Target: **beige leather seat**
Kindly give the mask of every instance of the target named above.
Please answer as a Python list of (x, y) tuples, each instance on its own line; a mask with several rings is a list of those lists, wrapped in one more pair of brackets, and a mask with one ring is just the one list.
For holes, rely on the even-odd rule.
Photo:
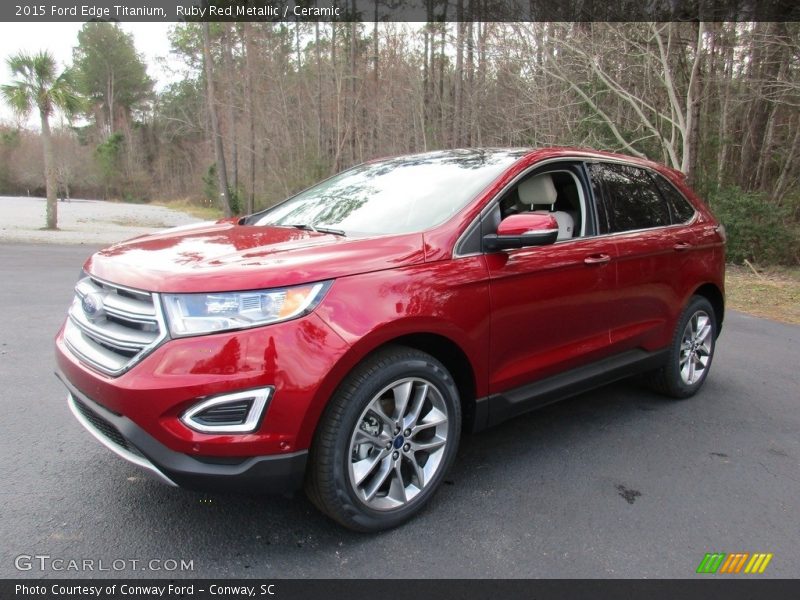
[(536, 206), (545, 206), (550, 208), (539, 212), (547, 212), (555, 217), (559, 226), (558, 240), (573, 238), (574, 232), (574, 219), (567, 211), (554, 211), (553, 207), (557, 198), (557, 192), (551, 174), (542, 174), (524, 180), (518, 187), (519, 202), (528, 206), (532, 212)]

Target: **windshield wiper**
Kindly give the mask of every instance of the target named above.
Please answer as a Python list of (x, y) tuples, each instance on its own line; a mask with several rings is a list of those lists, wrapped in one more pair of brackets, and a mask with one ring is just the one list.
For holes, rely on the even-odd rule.
[(324, 227), (315, 226), (310, 224), (291, 224), (286, 226), (299, 229), (312, 231), (316, 233), (325, 233), (340, 236), (346, 237), (346, 233), (342, 230)]

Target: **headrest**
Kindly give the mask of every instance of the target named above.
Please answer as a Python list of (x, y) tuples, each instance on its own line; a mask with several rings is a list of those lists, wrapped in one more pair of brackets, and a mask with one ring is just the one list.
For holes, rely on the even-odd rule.
[(552, 178), (550, 174), (541, 174), (523, 181), (518, 187), (518, 194), (521, 203), (528, 205), (552, 205), (556, 202), (557, 193)]

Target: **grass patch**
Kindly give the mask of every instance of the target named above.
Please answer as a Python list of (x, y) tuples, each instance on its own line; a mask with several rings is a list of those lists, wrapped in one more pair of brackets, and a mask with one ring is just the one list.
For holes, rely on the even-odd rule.
[(156, 201), (152, 201), (150, 205), (161, 206), (205, 220), (217, 220), (223, 218), (223, 213), (221, 209), (209, 206), (202, 206), (192, 202), (188, 199), (175, 199), (177, 200)]
[(800, 267), (776, 267), (760, 270), (757, 275), (749, 268), (728, 264), (726, 278), (726, 295), (728, 308), (757, 316), (794, 324), (800, 324)]

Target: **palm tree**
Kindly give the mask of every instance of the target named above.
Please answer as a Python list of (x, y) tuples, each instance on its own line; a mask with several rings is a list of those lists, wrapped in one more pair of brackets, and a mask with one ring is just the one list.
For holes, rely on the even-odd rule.
[(12, 84), (2, 86), (2, 95), (12, 110), (20, 116), (26, 117), (37, 107), (40, 114), (44, 156), (46, 189), (47, 193), (46, 229), (57, 229), (57, 187), (55, 165), (49, 119), (56, 109), (62, 110), (69, 118), (80, 109), (81, 101), (73, 86), (69, 71), (58, 74), (55, 58), (46, 50), (33, 55), (22, 52), (7, 59), (7, 64), (15, 79)]

